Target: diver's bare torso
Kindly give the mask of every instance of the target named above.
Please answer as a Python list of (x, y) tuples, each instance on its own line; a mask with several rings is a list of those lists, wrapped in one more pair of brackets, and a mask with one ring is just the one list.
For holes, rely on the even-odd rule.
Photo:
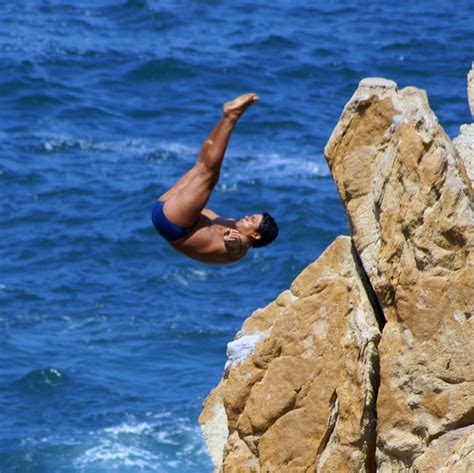
[(202, 262), (210, 264), (225, 264), (232, 263), (242, 258), (247, 254), (248, 248), (241, 244), (230, 252), (224, 238), (228, 234), (230, 229), (235, 229), (235, 219), (224, 219), (208, 209), (204, 209), (195, 225), (193, 227), (191, 232), (183, 238), (170, 242), (174, 248), (187, 256)]

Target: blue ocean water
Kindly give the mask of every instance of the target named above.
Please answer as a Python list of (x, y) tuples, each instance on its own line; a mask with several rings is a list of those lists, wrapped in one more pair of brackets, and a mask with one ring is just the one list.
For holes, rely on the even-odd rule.
[[(426, 89), (433, 109), (450, 136), (457, 135), (459, 125), (470, 120), (465, 91), (466, 75), (474, 55), (474, 3), (467, 1), (378, 2), (374, 0), (312, 2), (99, 0), (43, 0), (20, 2), (9, 0), (0, 6), (0, 191), (0, 337), (0, 472), (209, 472), (213, 468), (196, 422), (203, 400), (222, 375), (226, 346), (246, 317), (278, 296), (304, 267), (318, 257), (338, 234), (347, 234), (347, 221), (321, 152), (343, 108), (362, 77), (381, 76)], [(246, 91), (256, 91), (262, 98), (240, 122), (230, 143), (221, 178), (209, 206), (223, 216), (236, 217), (265, 209), (275, 215), (281, 228), (279, 240), (265, 249), (252, 251), (244, 261), (231, 266), (208, 266), (183, 258), (158, 237), (149, 219), (153, 200), (193, 164), (201, 144), (219, 117), (222, 103)]]

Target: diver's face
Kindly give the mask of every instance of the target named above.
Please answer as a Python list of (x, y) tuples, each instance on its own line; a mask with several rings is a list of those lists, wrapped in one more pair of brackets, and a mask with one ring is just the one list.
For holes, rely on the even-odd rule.
[(258, 232), (258, 228), (259, 228), (262, 222), (263, 218), (263, 214), (251, 214), (253, 215), (246, 216), (238, 221), (238, 228), (241, 233), (245, 233), (247, 235), (251, 235)]

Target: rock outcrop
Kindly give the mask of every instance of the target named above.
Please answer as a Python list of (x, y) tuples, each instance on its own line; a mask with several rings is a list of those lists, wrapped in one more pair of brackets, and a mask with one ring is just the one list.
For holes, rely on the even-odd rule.
[[(376, 348), (380, 335), (379, 327), (359, 274), (349, 237), (339, 237), (316, 262), (309, 266), (296, 278), (291, 287), (263, 310), (257, 310), (244, 324), (235, 341), (229, 344), (229, 360), (224, 378), (206, 402), (200, 421), (217, 466), (222, 465), (222, 471), (277, 472), (284, 468), (290, 472), (319, 471), (366, 471), (373, 460), (375, 445), (374, 409), (378, 364)], [(224, 410), (227, 414), (228, 433), (215, 434), (218, 421)]]
[(425, 92), (411, 87), (399, 90), (394, 82), (383, 79), (365, 79), (347, 104), (324, 152), (349, 219), (352, 239), (340, 236), (315, 263), (311, 264), (277, 300), (247, 319), (228, 351), (229, 358), (223, 379), (206, 401), (200, 421), (218, 472), (342, 472), (369, 471), (392, 472), (471, 471), (474, 459), (474, 227), (472, 184), (463, 161), (472, 161), (473, 149), (458, 150), (446, 135), (429, 106)]
[(474, 398), (474, 303), (474, 227), (471, 183), (456, 149), (442, 129), (430, 108), (424, 91), (409, 87), (399, 91), (393, 82), (382, 80), (364, 80), (347, 105), (325, 149), (327, 159), (351, 223), (353, 241), (387, 321), (379, 347), (381, 372), (377, 406), (377, 463), (380, 471), (406, 471), (432, 442), (449, 432), (474, 423), (474, 404), (467, 401)]

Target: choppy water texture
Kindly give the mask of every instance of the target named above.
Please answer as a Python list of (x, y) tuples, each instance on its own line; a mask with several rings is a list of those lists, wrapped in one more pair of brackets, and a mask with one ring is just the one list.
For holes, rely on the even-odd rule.
[[(473, 56), (473, 2), (380, 2), (374, 1), (276, 2), (54, 1), (21, 2), (10, 0), (0, 6), (0, 112), (1, 260), (0, 283), (0, 472), (210, 472), (212, 467), (196, 422), (202, 401), (221, 376), (226, 346), (246, 316), (273, 299), (339, 234), (347, 234), (347, 222), (321, 152), (348, 98), (364, 76), (383, 76), (428, 90), (431, 105), (450, 136), (456, 135), (460, 124), (469, 120), (464, 81)], [(262, 98), (241, 121), (232, 139), (220, 181), (209, 206), (222, 215), (239, 217), (249, 212), (267, 210), (276, 215), (282, 231), (278, 242), (234, 266), (208, 267), (178, 255), (158, 237), (149, 220), (152, 200), (191, 166), (224, 101), (246, 91), (256, 91)]]

